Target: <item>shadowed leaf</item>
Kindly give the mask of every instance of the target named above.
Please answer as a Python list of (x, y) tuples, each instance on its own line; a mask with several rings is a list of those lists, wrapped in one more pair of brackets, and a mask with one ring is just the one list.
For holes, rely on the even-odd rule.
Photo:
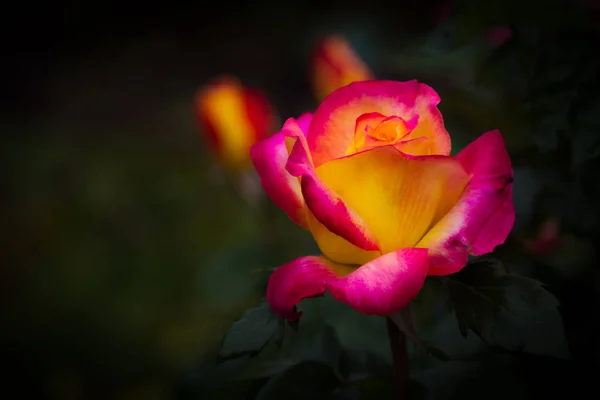
[(450, 295), (450, 304), (455, 314), (461, 332), (465, 337), (470, 329), (489, 345), (501, 347), (513, 351), (520, 351), (563, 358), (569, 358), (561, 317), (558, 310), (558, 302), (554, 295), (547, 291), (541, 282), (529, 278), (504, 273), (502, 265), (495, 260), (477, 260), (457, 274), (442, 279)]
[(272, 311), (270, 305), (265, 302), (259, 306), (248, 310), (241, 319), (235, 322), (224, 338), (219, 354), (219, 361), (223, 361), (248, 355), (253, 356), (259, 354), (272, 338), (279, 342), (282, 340), (284, 327), (283, 320)]

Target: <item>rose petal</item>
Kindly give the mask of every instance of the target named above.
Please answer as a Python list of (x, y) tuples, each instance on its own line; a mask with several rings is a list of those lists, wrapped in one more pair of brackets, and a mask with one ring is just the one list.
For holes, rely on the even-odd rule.
[(471, 176), (470, 180), (460, 200), (454, 207), (423, 239), (417, 246), (430, 248), (431, 262), (429, 275), (445, 275), (457, 272), (466, 265), (468, 254), (481, 255), (491, 252), (498, 245), (504, 243), (514, 224), (515, 212), (512, 200), (512, 190), (513, 172), (509, 157), (500, 132), (496, 130), (482, 135), (458, 154), (457, 159)]
[(307, 135), (311, 121), (312, 121), (312, 113), (306, 112), (303, 114), (299, 116), (296, 121), (299, 127), (305, 136)]
[(402, 141), (394, 145), (396, 149), (406, 154), (421, 154), (428, 155), (430, 146), (430, 143), (427, 138), (423, 137), (418, 137), (418, 138)]
[(289, 137), (297, 139), (287, 163), (286, 169), (292, 176), (301, 177), (301, 191), (308, 208), (317, 220), (333, 233), (345, 239), (360, 249), (373, 251), (380, 250), (371, 232), (361, 219), (351, 208), (347, 207), (343, 199), (325, 185), (317, 175), (313, 167), (311, 156), (306, 149), (306, 139), (297, 123), (289, 119), (284, 126), (282, 133)]
[[(468, 176), (459, 162), (454, 158), (447, 156), (407, 156), (390, 145), (376, 148), (334, 160), (322, 165), (316, 169), (317, 174), (327, 186), (341, 197), (351, 209), (356, 211), (375, 235), (383, 254), (397, 249), (414, 247), (431, 227), (445, 215), (458, 201), (468, 180)], [(324, 254), (335, 261), (340, 261), (329, 256), (328, 242), (315, 234), (315, 238)]]
[[(301, 133), (305, 138), (308, 131), (310, 124), (312, 120), (312, 114), (307, 112), (296, 119), (293, 124), (295, 127), (291, 128), (291, 123), (288, 124), (289, 119), (281, 130), (286, 129), (299, 129), (298, 133)], [(295, 135), (288, 135), (285, 139), (286, 146), (289, 154), (291, 152), (296, 141)]]
[(323, 257), (311, 256), (299, 258), (276, 269), (270, 277), (267, 292), (267, 298), (273, 310), (281, 316), (290, 320), (297, 320), (302, 313), (295, 311), (295, 307), (302, 299), (323, 295), (327, 290), (338, 300), (365, 314), (386, 316), (395, 313), (404, 307), (418, 294), (426, 277), (428, 262), (427, 249), (408, 248), (386, 254), (358, 268), (335, 264)]
[(418, 123), (416, 127), (411, 133), (411, 139), (415, 139), (423, 137), (428, 138), (430, 142), (429, 153), (419, 152), (412, 152), (413, 150), (406, 147), (403, 151), (413, 155), (449, 155), (451, 150), (451, 140), (449, 135), (445, 128), (443, 118), (437, 107), (440, 101), (438, 94), (430, 87), (424, 84), (420, 84), (418, 93), (416, 99), (416, 113), (419, 117)]
[(298, 179), (289, 174), (285, 168), (289, 155), (286, 145), (286, 137), (280, 132), (279, 132), (253, 146), (250, 151), (250, 155), (255, 168), (260, 178), (261, 184), (265, 192), (274, 203), (280, 208), (295, 222), (306, 229), (308, 229), (306, 218), (306, 212), (305, 203), (301, 193), (300, 184)]
[(376, 80), (372, 81), (354, 82), (335, 91), (324, 100), (314, 113), (307, 137), (307, 142), (316, 167), (330, 160), (344, 156), (352, 142), (357, 118), (366, 113), (379, 113), (385, 116), (398, 116), (408, 121), (418, 116), (418, 123), (411, 136), (413, 139), (425, 135), (431, 142), (429, 154), (449, 155), (450, 151), (450, 138), (444, 127), (442, 118), (436, 106), (440, 100), (435, 91), (425, 84), (421, 84), (414, 80), (406, 82)]

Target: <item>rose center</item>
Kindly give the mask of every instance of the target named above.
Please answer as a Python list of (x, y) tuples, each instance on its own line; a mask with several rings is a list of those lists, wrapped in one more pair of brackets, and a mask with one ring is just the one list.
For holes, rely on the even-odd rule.
[(407, 122), (402, 118), (398, 116), (393, 116), (387, 117), (378, 113), (368, 113), (360, 116), (356, 121), (354, 136), (353, 140), (346, 154), (352, 154), (359, 151), (381, 146), (406, 142), (411, 140), (410, 134), (416, 125), (416, 119)]
[(374, 128), (367, 124), (365, 128), (365, 134), (373, 139), (395, 143), (408, 133), (410, 133), (405, 121), (399, 117), (391, 117), (382, 121), (377, 125)]

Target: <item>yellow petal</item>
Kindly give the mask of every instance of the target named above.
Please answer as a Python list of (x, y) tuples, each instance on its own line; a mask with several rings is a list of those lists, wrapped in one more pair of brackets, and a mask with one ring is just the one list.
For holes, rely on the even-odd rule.
[(323, 224), (318, 221), (312, 213), (308, 212), (308, 222), (309, 228), (323, 255), (329, 259), (337, 263), (349, 265), (362, 265), (377, 258), (382, 254), (377, 251), (370, 251), (364, 250), (352, 244), (343, 238), (329, 231)]
[[(392, 146), (384, 146), (330, 161), (317, 168), (316, 172), (323, 182), (335, 192), (359, 215), (374, 234), (383, 253), (403, 248), (414, 247), (432, 226), (444, 216), (459, 199), (468, 180), (468, 176), (458, 161), (449, 156), (426, 156), (416, 157), (403, 154)], [(329, 244), (321, 238), (320, 246), (324, 253), (338, 251), (340, 245), (332, 239)]]

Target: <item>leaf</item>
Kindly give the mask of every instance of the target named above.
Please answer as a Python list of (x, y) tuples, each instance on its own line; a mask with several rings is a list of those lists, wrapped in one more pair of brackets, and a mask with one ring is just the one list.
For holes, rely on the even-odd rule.
[(412, 306), (410, 303), (409, 305), (390, 317), (390, 318), (398, 328), (401, 331), (408, 337), (418, 346), (422, 348), (430, 355), (444, 361), (452, 360), (446, 353), (430, 344), (424, 340), (420, 338), (418, 334), (414, 316), (412, 310)]
[(474, 262), (458, 273), (442, 279), (447, 288), (460, 331), (466, 337), (470, 329), (488, 345), (497, 346), (512, 351), (520, 351), (563, 358), (569, 357), (561, 316), (558, 311), (558, 302), (554, 295), (547, 291), (539, 281), (515, 275), (505, 274), (501, 264), (493, 260), (481, 259)]
[(254, 356), (260, 353), (272, 338), (278, 341), (282, 340), (284, 325), (283, 320), (272, 311), (270, 306), (266, 301), (259, 306), (248, 310), (241, 319), (235, 322), (225, 336), (219, 354), (219, 361), (223, 361), (240, 357), (247, 355)]
[(330, 366), (316, 361), (307, 361), (291, 367), (273, 378), (261, 389), (256, 398), (258, 400), (283, 399), (283, 398), (300, 400), (305, 399), (310, 400), (315, 399), (327, 399), (340, 383), (333, 370)]
[(267, 354), (266, 350), (247, 364), (242, 372), (238, 373), (236, 379), (254, 379), (273, 376), (281, 373), (290, 367), (306, 361), (314, 361), (330, 366), (333, 370), (338, 367), (342, 350), (335, 331), (331, 326), (319, 323), (305, 325), (299, 332), (288, 331), (282, 346), (275, 354)]

